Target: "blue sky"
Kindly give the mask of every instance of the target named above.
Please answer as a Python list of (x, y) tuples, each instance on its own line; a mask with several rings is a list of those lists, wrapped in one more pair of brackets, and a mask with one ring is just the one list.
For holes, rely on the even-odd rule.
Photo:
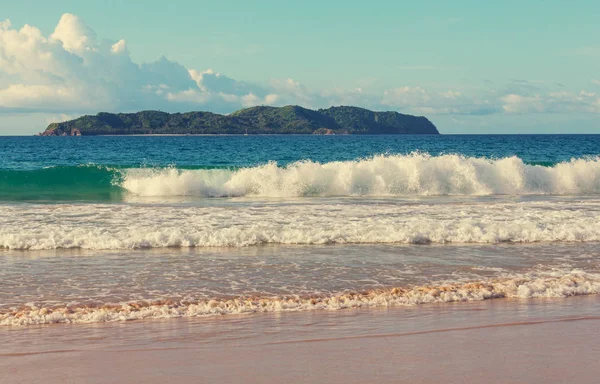
[(428, 116), (445, 133), (600, 133), (600, 22), (600, 3), (593, 1), (512, 1), (492, 2), (470, 1), (317, 1), (289, 2), (265, 0), (258, 2), (236, 1), (142, 1), (126, 0), (78, 1), (21, 1), (2, 5), (0, 20), (6, 20), (0, 28), (0, 134), (29, 134), (42, 130), (49, 121), (63, 120), (87, 113), (160, 109), (168, 111), (209, 110), (225, 113), (247, 106), (297, 104), (314, 108), (347, 104)]

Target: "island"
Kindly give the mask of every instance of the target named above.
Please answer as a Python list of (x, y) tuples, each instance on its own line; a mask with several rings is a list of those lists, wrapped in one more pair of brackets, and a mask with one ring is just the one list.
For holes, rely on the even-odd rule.
[(95, 115), (86, 115), (73, 120), (57, 123), (51, 123), (44, 132), (37, 134), (43, 136), (139, 135), (196, 134), (321, 134), (325, 135), (340, 134), (439, 134), (437, 128), (426, 117), (407, 115), (396, 112), (377, 112), (362, 108), (349, 106), (341, 106), (315, 110), (292, 105), (281, 107), (258, 106), (244, 109), (225, 115), (207, 112), (169, 113), (158, 111), (143, 111), (135, 113), (110, 113), (102, 112)]

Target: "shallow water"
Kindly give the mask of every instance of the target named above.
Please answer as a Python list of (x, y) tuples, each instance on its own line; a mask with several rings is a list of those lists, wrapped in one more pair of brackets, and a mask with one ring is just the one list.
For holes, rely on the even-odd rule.
[(348, 308), (402, 306), (440, 302), (473, 301), (498, 298), (562, 297), (600, 293), (600, 275), (599, 248), (597, 243), (571, 244), (414, 246), (390, 245), (262, 246), (258, 247), (131, 250), (99, 250), (3, 251), (1, 259), (0, 324), (19, 325), (61, 322), (98, 322), (139, 319), (185, 317), (248, 313), (323, 310), (336, 310)]

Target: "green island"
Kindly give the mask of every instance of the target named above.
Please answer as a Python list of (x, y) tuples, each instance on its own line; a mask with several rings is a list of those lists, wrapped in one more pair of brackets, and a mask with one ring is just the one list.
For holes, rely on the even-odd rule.
[(362, 108), (349, 106), (332, 107), (325, 109), (313, 110), (297, 106), (272, 107), (258, 106), (240, 110), (227, 115), (205, 112), (171, 113), (156, 111), (143, 111), (135, 113), (120, 113), (116, 114), (103, 112), (93, 115), (86, 115), (73, 120), (50, 124), (44, 132), (37, 134), (43, 136), (134, 135), (201, 134), (323, 134), (327, 135), (338, 134), (439, 134), (437, 128), (425, 117), (401, 114), (397, 112), (377, 112)]

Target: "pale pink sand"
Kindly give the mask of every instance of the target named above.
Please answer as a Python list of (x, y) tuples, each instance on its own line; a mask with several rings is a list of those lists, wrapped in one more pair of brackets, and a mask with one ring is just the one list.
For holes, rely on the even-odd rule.
[(600, 376), (600, 298), (595, 296), (562, 299), (526, 300), (493, 300), (484, 302), (418, 306), (411, 308), (294, 313), (86, 325), (63, 325), (0, 329), (0, 383), (128, 383), (132, 382), (151, 383), (382, 383), (597, 383)]

